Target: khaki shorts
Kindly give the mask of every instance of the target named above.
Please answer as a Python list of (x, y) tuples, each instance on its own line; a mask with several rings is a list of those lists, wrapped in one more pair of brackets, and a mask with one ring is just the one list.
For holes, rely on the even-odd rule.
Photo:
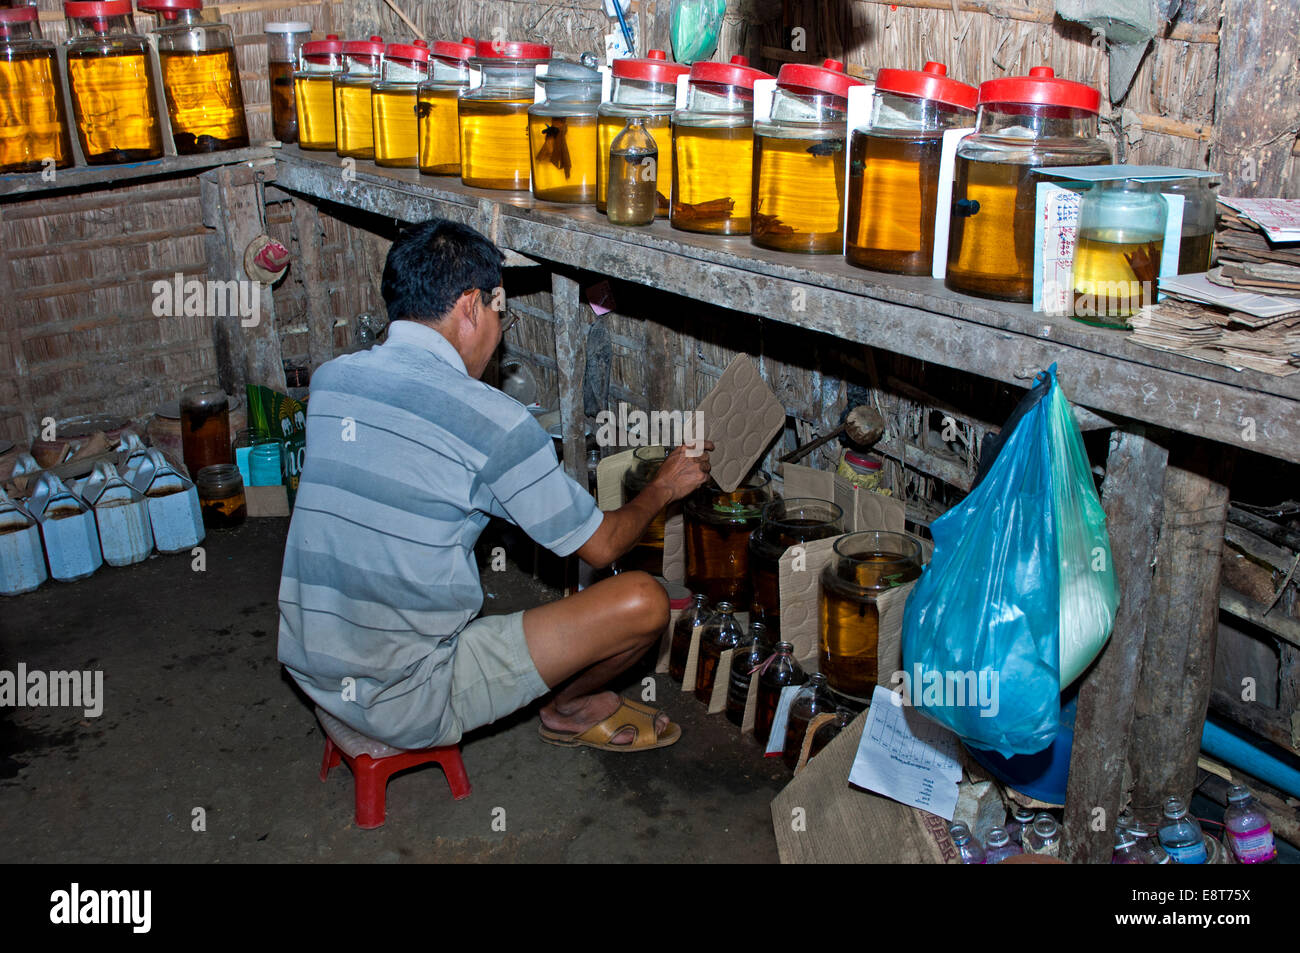
[(454, 723), (453, 728), (437, 744), (444, 745), (457, 743), (464, 733), (495, 721), (523, 707), (550, 691), (533, 663), (527, 647), (521, 611), (507, 615), (482, 616), (471, 621), (459, 634), (453, 664), (449, 710)]

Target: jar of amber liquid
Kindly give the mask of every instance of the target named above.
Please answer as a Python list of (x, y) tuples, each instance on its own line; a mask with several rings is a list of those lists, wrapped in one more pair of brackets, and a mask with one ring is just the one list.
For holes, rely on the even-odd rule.
[[(658, 513), (636, 545), (624, 556), (618, 560), (620, 570), (643, 570), (653, 575), (662, 576), (665, 530), (670, 508), (675, 508), (674, 503)], [(634, 452), (634, 464), (624, 473), (621, 483), (623, 504), (630, 503), (648, 486), (667, 457), (667, 448), (660, 446), (638, 447)]]
[(615, 138), (626, 128), (628, 119), (635, 116), (645, 119), (644, 128), (658, 145), (656, 214), (663, 217), (669, 213), (669, 195), (672, 180), (671, 119), (675, 104), (677, 77), (689, 71), (689, 66), (668, 62), (665, 51), (651, 49), (645, 58), (626, 57), (615, 60), (611, 68), (612, 81), (611, 100), (601, 104), (598, 111), (597, 141), (598, 169), (597, 210), (607, 212), (610, 152)]
[(719, 602), (716, 607), (716, 611), (702, 631), (697, 659), (695, 698), (707, 705), (711, 699), (722, 653), (739, 647), (744, 637), (744, 631), (735, 617), (735, 607), (729, 602)]
[(249, 146), (249, 140), (242, 93), (231, 28), (227, 24), (202, 20), (202, 0), (137, 0), (137, 9), (155, 14), (161, 22), (154, 30), (173, 139), (177, 153), (182, 155), (205, 153)]
[(148, 40), (135, 33), (129, 0), (70, 0), (63, 5), (71, 36), (66, 42), (68, 78), (75, 126), (85, 160), (92, 165), (115, 164), (160, 158), (163, 154), (162, 132)]
[(1206, 175), (1198, 177), (1162, 182), (1160, 186), (1160, 192), (1183, 195), (1184, 201), (1177, 274), (1182, 275), (1208, 271), (1212, 265), (1217, 221), (1217, 197), (1214, 191), (1221, 183), (1219, 177), (1214, 175)]
[(55, 169), (68, 168), (73, 161), (70, 137), (65, 114), (60, 75), (53, 43), (42, 39), (39, 24), (39, 12), (35, 6), (21, 6), (11, 9), (0, 9), (0, 114), (3, 118), (3, 128), (0, 132), (0, 173), (41, 172), (50, 161)]
[(775, 650), (768, 627), (761, 621), (751, 622), (747, 644), (738, 649), (733, 656), (727, 695), (725, 713), (728, 720), (738, 726), (742, 725), (744, 712), (747, 705), (750, 687), (755, 672)]
[(294, 85), (300, 147), (306, 150), (335, 151), (336, 139), (333, 83), (335, 75), (342, 69), (342, 44), (337, 35), (329, 34), (325, 40), (302, 43), (299, 69), (294, 74)]
[(552, 202), (574, 204), (595, 204), (597, 188), (597, 111), (600, 103), (601, 78), (591, 57), (591, 65), (554, 59), (548, 65), (546, 74), (536, 79), (546, 91), (546, 99), (528, 108), (529, 145), (531, 157), (531, 189), (536, 198)]
[(471, 85), (472, 75), (469, 61), (477, 51), (473, 38), (465, 37), (460, 42), (440, 41), (433, 45), (429, 62), (429, 78), (418, 87), (418, 166), (422, 174), (460, 176), (461, 170), (458, 107), (458, 99)]
[(733, 56), (730, 63), (698, 62), (691, 67), (687, 107), (672, 114), (672, 171), (670, 225), (680, 230), (716, 234), (749, 234), (752, 206), (753, 118), (753, 86), (757, 79), (771, 79), (770, 75), (749, 67), (747, 57)]
[(1155, 301), (1163, 249), (1168, 205), (1159, 191), (1161, 183), (1146, 184), (1137, 180), (1119, 180), (1094, 184), (1081, 200), (1072, 274), (1072, 319), (1095, 326), (1128, 329), (1131, 316)]
[(413, 44), (390, 44), (386, 47), (381, 80), (375, 82), (371, 89), (372, 118), (374, 131), (374, 161), (379, 167), (416, 168), (418, 163), (418, 85), (427, 79), (430, 51), (424, 41), (418, 40)]
[(869, 127), (851, 133), (846, 258), (850, 263), (877, 271), (926, 276), (932, 273), (940, 162), (944, 131), (973, 125), (978, 89), (947, 77), (944, 63), (928, 62), (921, 71), (883, 69), (878, 72)]
[(793, 643), (779, 641), (774, 657), (764, 663), (763, 669), (758, 673), (759, 686), (756, 698), (756, 714), (754, 726), (754, 733), (759, 742), (766, 746), (769, 740), (781, 694), (787, 686), (804, 684), (808, 677), (793, 655)]
[(477, 45), (477, 56), (470, 62), (482, 71), (481, 86), (462, 94), (458, 106), (462, 182), (468, 186), (498, 190), (529, 190), (530, 184), (531, 158), (528, 131), (528, 110), (534, 101), (535, 68), (551, 58), (551, 47), (541, 44), (481, 40)]
[(180, 402), (182, 449), (184, 462), (191, 475), (196, 475), (202, 469), (212, 465), (233, 463), (229, 417), (229, 399), (223, 390), (213, 385), (194, 385), (183, 390)]
[(797, 766), (809, 725), (815, 716), (822, 713), (833, 713), (836, 708), (835, 700), (828, 688), (827, 676), (819, 672), (812, 674), (791, 703), (788, 714), (782, 757), (787, 767), (793, 771)]
[(343, 70), (333, 76), (334, 121), (335, 125), (335, 151), (341, 158), (374, 159), (374, 132), (371, 102), (371, 86), (381, 74), (385, 46), (381, 36), (372, 36), (366, 41), (346, 41), (342, 44)]
[(977, 132), (963, 139), (957, 148), (945, 285), (953, 291), (1010, 301), (1031, 302), (1033, 295), (1034, 242), (1037, 177), (1034, 170), (1047, 166), (1109, 164), (1111, 149), (1098, 138), (1099, 91), (1083, 84), (1055, 78), (1051, 68), (1035, 66), (1028, 76), (987, 81), (979, 87)]
[(826, 675), (829, 687), (853, 707), (860, 710), (869, 704), (878, 679), (879, 614), (877, 601), (881, 593), (915, 580), (921, 573), (921, 550), (917, 539), (905, 534), (876, 531), (849, 534), (834, 543), (834, 556), (822, 573), (819, 606), (819, 670)]
[(770, 478), (762, 471), (758, 471), (731, 493), (723, 491), (712, 480), (689, 496), (683, 506), (686, 556), (685, 584), (694, 592), (702, 592), (714, 603), (726, 601), (739, 606), (749, 605), (752, 597), (749, 570), (749, 535), (760, 525), (763, 508), (770, 500)]
[(282, 143), (296, 143), (298, 139), (298, 122), (293, 78), (301, 46), (311, 38), (311, 24), (301, 21), (266, 23), (264, 27), (266, 38), (273, 136)]
[(204, 526), (210, 529), (232, 528), (243, 523), (248, 516), (243, 481), (237, 466), (233, 464), (219, 464), (205, 467), (199, 470), (195, 480)]
[(692, 598), (690, 607), (675, 623), (670, 643), (669, 672), (670, 676), (679, 683), (684, 681), (686, 664), (689, 656), (689, 650), (695, 631), (706, 625), (712, 614), (706, 596), (696, 593)]
[(842, 508), (828, 501), (806, 498), (773, 501), (764, 508), (759, 528), (751, 535), (749, 546), (749, 567), (753, 594), (750, 611), (751, 617), (763, 619), (778, 638), (780, 633), (779, 560), (791, 546), (839, 535), (841, 531)]

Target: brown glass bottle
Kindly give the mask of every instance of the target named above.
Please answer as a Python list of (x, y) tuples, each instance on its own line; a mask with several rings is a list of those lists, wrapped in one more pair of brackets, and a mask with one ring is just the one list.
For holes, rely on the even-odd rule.
[(810, 746), (808, 760), (810, 761), (852, 721), (854, 714), (846, 708), (836, 708), (834, 720), (822, 723), (814, 733), (812, 742)]
[(718, 602), (715, 613), (701, 633), (696, 675), (695, 697), (707, 705), (711, 700), (721, 656), (724, 651), (737, 648), (743, 639), (743, 629), (734, 617), (734, 606), (726, 602)]
[(670, 676), (679, 683), (683, 682), (692, 637), (695, 629), (706, 624), (711, 614), (707, 598), (700, 593), (693, 596), (690, 608), (676, 621), (670, 645), (669, 670)]
[(823, 712), (833, 711), (836, 706), (827, 686), (826, 677), (820, 673), (814, 673), (792, 702), (789, 710), (782, 756), (787, 767), (793, 771), (797, 765), (808, 726), (814, 716)]
[(781, 642), (777, 645), (776, 655), (760, 675), (754, 731), (756, 738), (766, 746), (768, 742), (781, 693), (786, 686), (803, 684), (808, 677), (793, 656), (793, 643)]
[(227, 395), (218, 387), (210, 385), (196, 385), (185, 389), (180, 399), (182, 448), (185, 465), (191, 474), (196, 476), (206, 466), (233, 463), (229, 422), (229, 405)]
[(742, 723), (754, 670), (764, 662), (773, 652), (773, 646), (768, 628), (762, 621), (751, 622), (748, 647), (738, 650), (733, 656), (725, 710), (727, 719), (739, 727)]

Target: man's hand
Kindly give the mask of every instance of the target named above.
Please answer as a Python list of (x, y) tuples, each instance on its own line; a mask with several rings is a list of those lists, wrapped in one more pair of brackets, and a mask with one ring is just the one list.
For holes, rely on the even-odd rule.
[(668, 502), (673, 502), (684, 498), (708, 480), (711, 465), (709, 454), (714, 448), (712, 441), (704, 441), (699, 445), (689, 447), (684, 445), (676, 448), (670, 453), (651, 481), (651, 485), (659, 485), (668, 490), (671, 495)]

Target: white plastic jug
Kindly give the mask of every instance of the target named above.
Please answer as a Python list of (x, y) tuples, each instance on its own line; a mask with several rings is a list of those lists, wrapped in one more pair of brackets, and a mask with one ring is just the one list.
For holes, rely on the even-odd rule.
[(186, 551), (201, 542), (205, 536), (199, 499), (195, 485), (171, 465), (158, 449), (150, 449), (131, 472), (131, 483), (147, 500), (155, 545), (160, 553), (172, 553)]
[(72, 581), (92, 575), (103, 563), (94, 512), (52, 473), (45, 472), (38, 478), (27, 508), (40, 524), (50, 576), (59, 581)]
[(152, 550), (154, 541), (148, 504), (144, 496), (121, 477), (110, 463), (101, 460), (77, 489), (84, 502), (94, 509), (104, 560), (112, 566), (126, 566), (146, 559)]
[(15, 595), (37, 589), (48, 577), (40, 530), (37, 522), (26, 509), (14, 502), (0, 488), (0, 595)]

